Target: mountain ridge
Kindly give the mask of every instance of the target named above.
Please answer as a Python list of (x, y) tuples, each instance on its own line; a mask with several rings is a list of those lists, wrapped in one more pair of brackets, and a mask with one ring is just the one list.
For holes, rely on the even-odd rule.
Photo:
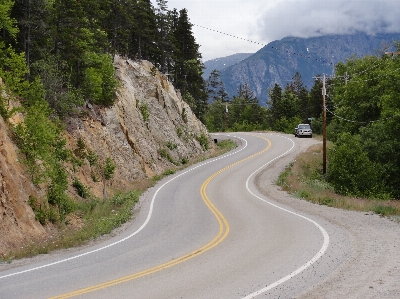
[(321, 74), (325, 74), (332, 75), (334, 71), (334, 65), (341, 61), (344, 61), (352, 57), (362, 57), (368, 55), (381, 55), (386, 48), (392, 48), (394, 41), (400, 40), (400, 33), (369, 35), (362, 33), (350, 35), (330, 35), (319, 37), (306, 38), (288, 37), (271, 42), (252, 55), (235, 64), (220, 70), (220, 78), (223, 83), (230, 97), (236, 94), (239, 86), (247, 83), (259, 100), (261, 104), (265, 104), (268, 100), (268, 89), (277, 83), (283, 87), (292, 79), (296, 72), (300, 73), (304, 84), (308, 89), (312, 87), (313, 83), (312, 77)]

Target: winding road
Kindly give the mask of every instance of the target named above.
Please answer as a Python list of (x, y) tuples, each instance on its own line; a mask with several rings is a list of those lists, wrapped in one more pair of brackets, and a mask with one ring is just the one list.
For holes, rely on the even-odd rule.
[[(60, 254), (51, 254), (46, 258), (15, 268), (0, 271), (0, 298), (178, 298), (240, 298), (291, 298), (323, 280), (345, 260), (349, 241), (341, 228), (315, 215), (311, 216), (274, 201), (261, 193), (255, 184), (257, 174), (268, 168), (274, 176), (300, 152), (316, 141), (295, 138), (291, 136), (272, 133), (237, 133), (215, 135), (214, 138), (235, 138), (240, 143), (236, 149), (223, 156), (202, 162), (166, 178), (142, 195), (140, 209), (129, 227), (116, 236), (90, 247)], [(260, 180), (259, 184), (272, 184)]]

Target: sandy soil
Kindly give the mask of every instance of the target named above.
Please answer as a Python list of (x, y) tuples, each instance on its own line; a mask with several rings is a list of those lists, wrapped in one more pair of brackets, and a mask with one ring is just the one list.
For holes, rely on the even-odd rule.
[(295, 297), (297, 299), (311, 299), (315, 298), (340, 299), (372, 298), (377, 299), (400, 298), (400, 219), (388, 219), (372, 213), (367, 213), (348, 211), (310, 203), (303, 200), (294, 198), (275, 185), (276, 180), (279, 174), (295, 157), (299, 153), (317, 141), (300, 139), (296, 150), (259, 174), (256, 180), (257, 186), (261, 192), (270, 198), (282, 204), (290, 206), (299, 211), (322, 218), (338, 227), (347, 234), (350, 242), (349, 250), (346, 254), (347, 258), (327, 277), (317, 284)]

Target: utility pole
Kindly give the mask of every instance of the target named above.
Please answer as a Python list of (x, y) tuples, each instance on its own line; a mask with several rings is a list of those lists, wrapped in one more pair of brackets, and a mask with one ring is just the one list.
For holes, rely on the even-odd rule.
[(318, 79), (322, 79), (323, 86), (322, 89), (322, 97), (323, 115), (323, 171), (322, 171), (324, 176), (326, 173), (326, 97), (325, 99), (326, 93), (326, 77), (324, 73), (323, 77), (314, 77), (312, 78)]
[(323, 80), (322, 94), (323, 96), (323, 175), (327, 174), (326, 173), (326, 100), (325, 96), (326, 96), (325, 78), (325, 74), (324, 73)]

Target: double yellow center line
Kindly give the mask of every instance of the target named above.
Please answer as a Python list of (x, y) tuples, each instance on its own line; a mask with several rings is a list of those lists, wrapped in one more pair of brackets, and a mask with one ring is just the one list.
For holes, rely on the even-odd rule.
[(69, 298), (92, 292), (136, 279), (171, 267), (186, 261), (211, 249), (221, 243), (229, 233), (230, 228), (228, 222), (219, 210), (215, 206), (207, 196), (206, 189), (208, 185), (215, 177), (228, 169), (256, 156), (270, 149), (271, 143), (267, 138), (259, 137), (267, 141), (268, 145), (266, 148), (259, 152), (234, 163), (220, 170), (209, 177), (202, 185), (200, 191), (201, 196), (207, 207), (209, 208), (216, 218), (219, 224), (219, 232), (210, 242), (200, 248), (181, 257), (149, 269), (126, 276), (99, 284), (68, 293), (49, 298), (50, 299), (60, 299)]

